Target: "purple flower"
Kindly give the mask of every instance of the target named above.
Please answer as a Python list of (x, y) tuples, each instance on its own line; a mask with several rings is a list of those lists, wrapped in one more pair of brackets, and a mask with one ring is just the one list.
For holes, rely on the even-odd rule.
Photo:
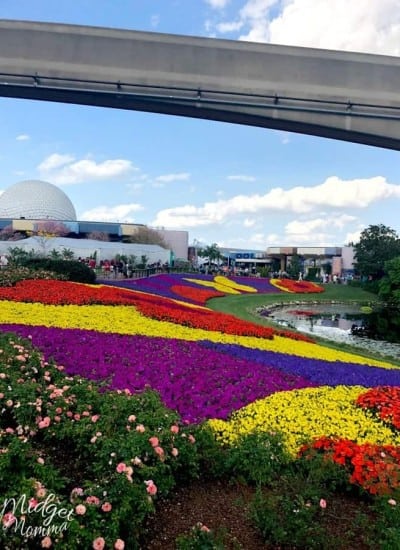
[(32, 335), (32, 344), (42, 352), (46, 359), (54, 358), (57, 363), (64, 365), (68, 374), (81, 376), (100, 381), (106, 380), (111, 388), (118, 389), (128, 388), (133, 392), (141, 392), (147, 385), (159, 392), (165, 404), (179, 413), (184, 421), (199, 422), (208, 418), (227, 418), (230, 413), (254, 401), (277, 391), (282, 391), (318, 385), (304, 377), (286, 373), (267, 365), (213, 349), (208, 344), (174, 339), (99, 333), (94, 331), (18, 325), (0, 325), (0, 330), (14, 332), (24, 337)]

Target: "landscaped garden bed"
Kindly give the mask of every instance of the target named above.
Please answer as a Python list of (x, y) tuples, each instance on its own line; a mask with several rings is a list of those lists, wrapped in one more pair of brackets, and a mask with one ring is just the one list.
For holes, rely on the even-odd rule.
[[(400, 368), (388, 361), (327, 348), (298, 333), (254, 324), (207, 308), (207, 299), (226, 295), (323, 291), (304, 281), (275, 286), (270, 280), (170, 274), (111, 285), (88, 285), (51, 279), (11, 279), (10, 285), (0, 287), (0, 482), (2, 498), (0, 544), (2, 548), (116, 549), (161, 548), (266, 548), (394, 548), (400, 545), (399, 519), (400, 447), (399, 415)], [(243, 517), (241, 529), (235, 528)]]

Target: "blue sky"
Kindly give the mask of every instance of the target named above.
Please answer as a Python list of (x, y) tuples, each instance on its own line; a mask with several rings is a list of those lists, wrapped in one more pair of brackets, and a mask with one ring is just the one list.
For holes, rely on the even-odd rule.
[[(361, 230), (369, 225), (383, 223), (400, 233), (400, 165), (398, 152), (326, 139), (264, 129), (156, 114), (0, 98), (0, 191), (24, 179), (42, 179), (60, 186), (73, 202), (79, 219), (144, 223), (150, 226), (189, 230), (189, 240), (209, 244), (215, 242), (224, 247), (263, 249), (269, 246), (340, 246), (357, 239)], [(188, 35), (245, 40), (400, 56), (400, 0), (200, 0), (34, 0), (1, 0), (0, 18), (69, 23)]]

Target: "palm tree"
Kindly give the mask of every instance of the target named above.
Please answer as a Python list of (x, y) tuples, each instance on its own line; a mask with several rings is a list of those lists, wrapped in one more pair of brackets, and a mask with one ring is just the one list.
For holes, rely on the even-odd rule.
[(208, 260), (210, 265), (210, 267), (212, 262), (217, 263), (223, 258), (223, 255), (220, 250), (217, 244), (213, 243), (212, 245), (207, 246), (204, 248), (199, 250), (198, 252), (198, 256), (209, 259)]

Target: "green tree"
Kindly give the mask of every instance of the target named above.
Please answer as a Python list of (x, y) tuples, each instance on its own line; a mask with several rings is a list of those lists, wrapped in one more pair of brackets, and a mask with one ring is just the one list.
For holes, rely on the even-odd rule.
[(147, 265), (149, 258), (145, 255), (141, 255), (140, 263), (136, 265), (140, 269), (144, 269), (148, 266)]
[(61, 259), (61, 252), (56, 249), (52, 249), (49, 253), (49, 257), (52, 259), (56, 260), (57, 259)]
[(368, 323), (372, 331), (380, 338), (395, 342), (400, 342), (400, 256), (385, 262), (384, 268), (385, 272), (383, 277), (379, 282), (379, 296), (384, 304), (368, 316)]
[(394, 258), (400, 255), (400, 240), (396, 232), (392, 229), (382, 224), (378, 225), (371, 225), (362, 231), (359, 242), (354, 246), (355, 250), (355, 260), (354, 265), (358, 274), (373, 280), (378, 280), (383, 278), (385, 262)]
[(74, 260), (75, 258), (75, 254), (73, 250), (69, 248), (63, 248), (61, 252), (62, 259), (67, 260)]
[(216, 262), (220, 261), (223, 257), (223, 255), (220, 250), (217, 244), (215, 243), (214, 243), (202, 249), (198, 250), (198, 256), (203, 258), (207, 258), (208, 259), (210, 264), (214, 262)]
[(379, 284), (379, 295), (385, 302), (394, 306), (400, 307), (400, 256), (399, 256), (390, 260), (385, 263), (385, 275), (381, 280)]
[(294, 254), (291, 259), (290, 263), (287, 267), (286, 271), (290, 277), (295, 279), (299, 278), (299, 274), (302, 273), (303, 269), (301, 258), (296, 254)]
[(9, 247), (7, 255), (8, 255), (9, 265), (14, 266), (18, 266), (25, 265), (26, 262), (32, 259), (37, 257), (37, 253), (32, 249), (29, 251), (27, 251), (21, 247), (15, 246), (17, 247)]

